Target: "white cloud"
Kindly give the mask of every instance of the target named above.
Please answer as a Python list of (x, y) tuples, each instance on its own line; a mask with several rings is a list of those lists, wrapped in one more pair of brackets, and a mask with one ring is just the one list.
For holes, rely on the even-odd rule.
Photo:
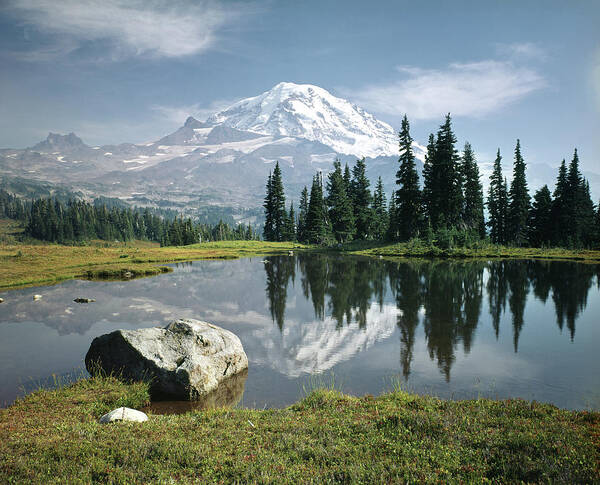
[[(217, 31), (236, 16), (235, 11), (240, 12), (232, 8), (224, 9), (222, 5), (208, 0), (187, 3), (152, 0), (62, 0), (58, 2), (54, 0), (13, 0), (8, 6), (8, 10), (16, 16), (22, 24), (33, 27), (46, 34), (51, 34), (58, 44), (64, 43), (65, 36), (75, 40), (78, 46), (90, 41), (105, 41), (113, 58), (120, 58), (136, 55), (142, 55), (152, 57), (178, 57), (201, 53), (215, 44)], [(44, 47), (45, 52), (53, 48)]]
[(506, 44), (502, 43), (496, 44), (496, 49), (499, 55), (513, 59), (532, 60), (546, 61), (548, 57), (547, 51), (535, 43), (529, 42), (525, 42), (521, 43), (516, 43)]
[(206, 105), (199, 103), (181, 106), (173, 106), (155, 105), (150, 108), (164, 118), (175, 123), (182, 123), (186, 120), (188, 116), (192, 116), (197, 119), (203, 121), (209, 116), (222, 110), (236, 103), (240, 99), (235, 99), (231, 100), (216, 100)]
[(359, 90), (339, 90), (359, 105), (376, 113), (391, 115), (407, 113), (410, 119), (436, 119), (450, 111), (454, 116), (481, 117), (497, 111), (546, 85), (544, 78), (534, 70), (528, 67), (521, 67), (507, 61), (488, 60), (479, 62), (450, 64), (447, 68), (437, 70), (403, 66), (397, 68), (404, 78), (391, 83), (372, 85)]

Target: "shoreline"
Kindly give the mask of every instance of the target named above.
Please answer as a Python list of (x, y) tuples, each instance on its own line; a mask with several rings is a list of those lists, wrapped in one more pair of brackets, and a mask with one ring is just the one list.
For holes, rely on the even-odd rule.
[(600, 264), (600, 250), (570, 250), (558, 248), (541, 249), (537, 248), (513, 248), (498, 246), (487, 246), (473, 249), (465, 248), (442, 249), (428, 246), (411, 246), (409, 242), (385, 245), (366, 242), (350, 243), (338, 248), (322, 248), (290, 242), (238, 241), (223, 241), (176, 247), (162, 247), (139, 241), (109, 245), (97, 241), (85, 246), (39, 245), (22, 244), (0, 245), (0, 291), (56, 284), (69, 279), (128, 279), (158, 275), (172, 270), (160, 264), (217, 259), (234, 259), (252, 256), (286, 254), (290, 251), (324, 252), (391, 259), (429, 259), (454, 260), (527, 259), (541, 261), (570, 261), (584, 263)]

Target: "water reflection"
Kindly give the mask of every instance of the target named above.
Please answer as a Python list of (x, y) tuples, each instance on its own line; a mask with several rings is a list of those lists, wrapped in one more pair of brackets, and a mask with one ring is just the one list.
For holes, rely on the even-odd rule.
[[(83, 359), (94, 337), (115, 330), (165, 325), (174, 318), (195, 318), (215, 323), (239, 335), (250, 361), (250, 376), (244, 386), (243, 404), (258, 407), (288, 405), (300, 399), (306, 378), (314, 374), (334, 372), (346, 392), (376, 394), (390, 389), (391, 378), (402, 374), (407, 389), (450, 397), (472, 397), (476, 381), (492, 397), (516, 396), (553, 402), (563, 407), (585, 408), (589, 397), (600, 404), (597, 350), (600, 334), (597, 316), (600, 312), (599, 266), (572, 262), (524, 261), (451, 261), (415, 260), (393, 261), (326, 254), (299, 254), (295, 256), (277, 256), (224, 261), (206, 261), (176, 265), (173, 272), (156, 277), (123, 282), (68, 281), (59, 285), (3, 292), (0, 318), (0, 405), (11, 402), (28, 381), (43, 382), (51, 374), (64, 375), (83, 366)], [(72, 302), (76, 298), (93, 298), (97, 301), (83, 305)], [(44, 297), (34, 302), (33, 297), (37, 292)]]
[(245, 383), (248, 375), (248, 370), (246, 369), (221, 382), (215, 390), (198, 400), (190, 401), (174, 401), (160, 400), (154, 401), (148, 406), (142, 409), (142, 411), (154, 414), (183, 414), (192, 411), (197, 411), (205, 409), (211, 409), (235, 406), (239, 404), (243, 396)]
[(267, 276), (267, 295), (272, 318), (282, 332), (284, 327), (287, 290), (289, 284), (294, 282), (296, 271), (300, 273), (304, 297), (312, 301), (315, 318), (323, 321), (328, 313), (335, 321), (338, 329), (355, 321), (362, 330), (368, 326), (368, 312), (374, 300), (382, 310), (386, 291), (391, 291), (398, 309), (397, 326), (400, 331), (402, 373), (406, 380), (410, 376), (416, 330), (422, 323), (430, 359), (436, 362), (446, 381), (450, 381), (452, 366), (456, 359), (456, 350), (460, 344), (465, 354), (470, 352), (481, 316), (484, 293), (487, 293), (489, 313), (495, 336), (499, 339), (500, 321), (508, 306), (512, 327), (513, 350), (518, 353), (519, 339), (525, 325), (524, 314), (530, 291), (544, 304), (552, 294), (558, 327), (562, 331), (565, 321), (572, 342), (575, 336), (576, 320), (586, 306), (588, 293), (598, 275), (599, 265), (564, 262), (505, 260), (484, 262), (416, 260), (399, 262), (326, 255), (300, 255), (296, 257), (276, 256), (267, 258), (264, 266)]

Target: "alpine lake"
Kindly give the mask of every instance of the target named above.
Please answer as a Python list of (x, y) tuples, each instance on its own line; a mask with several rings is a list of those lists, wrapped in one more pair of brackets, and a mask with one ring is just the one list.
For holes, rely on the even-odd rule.
[[(529, 260), (390, 260), (322, 253), (299, 253), (292, 256), (273, 256), (176, 264), (172, 273), (129, 281), (97, 281), (71, 280), (58, 285), (3, 292), (0, 307), (0, 405), (6, 406), (24, 394), (41, 387), (48, 388), (88, 376), (82, 361), (94, 337), (116, 330), (162, 326), (179, 317), (206, 320), (236, 333), (240, 338), (249, 359), (249, 371), (237, 377), (224, 393), (201, 403), (154, 403), (154, 412), (177, 412), (199, 406), (232, 405), (255, 408), (282, 407), (292, 404), (316, 386), (332, 386), (352, 395), (379, 394), (396, 388), (453, 399), (488, 398), (519, 398), (548, 402), (567, 409), (600, 409), (600, 264)], [(96, 302), (76, 304), (74, 298), (93, 298)]]

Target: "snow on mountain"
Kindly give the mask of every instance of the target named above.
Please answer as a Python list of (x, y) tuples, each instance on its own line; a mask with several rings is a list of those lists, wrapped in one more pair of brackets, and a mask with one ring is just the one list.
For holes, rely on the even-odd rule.
[[(329, 172), (335, 159), (352, 165), (357, 157), (367, 157), (367, 173), (373, 185), (381, 175), (387, 195), (394, 191), (399, 152), (397, 131), (349, 101), (334, 96), (323, 88), (312, 85), (282, 82), (260, 95), (242, 100), (202, 121), (189, 117), (180, 128), (153, 143), (88, 146), (75, 134), (62, 135), (50, 133), (46, 139), (27, 149), (0, 149), (0, 177), (16, 177), (52, 183), (69, 184), (70, 189), (91, 194), (131, 199), (133, 194), (145, 193), (147, 200), (176, 201), (178, 207), (186, 201), (196, 198), (218, 204), (246, 207), (261, 207), (264, 183), (276, 160), (281, 164), (286, 184), (286, 195), (296, 200), (304, 185), (309, 185), (315, 171)], [(531, 192), (544, 184), (554, 187), (557, 167), (533, 164), (527, 169)], [(487, 187), (493, 160), (479, 159), (482, 184)], [(413, 141), (413, 153), (418, 160), (416, 169), (421, 171), (426, 149)], [(600, 174), (585, 172), (594, 190)]]
[(398, 155), (397, 134), (391, 126), (379, 120), (359, 107), (342, 98), (335, 97), (324, 89), (313, 85), (282, 82), (260, 95), (242, 100), (208, 118), (207, 125), (224, 125), (240, 130), (272, 135), (297, 137), (319, 142), (333, 148), (337, 153), (374, 158), (380, 156)]

